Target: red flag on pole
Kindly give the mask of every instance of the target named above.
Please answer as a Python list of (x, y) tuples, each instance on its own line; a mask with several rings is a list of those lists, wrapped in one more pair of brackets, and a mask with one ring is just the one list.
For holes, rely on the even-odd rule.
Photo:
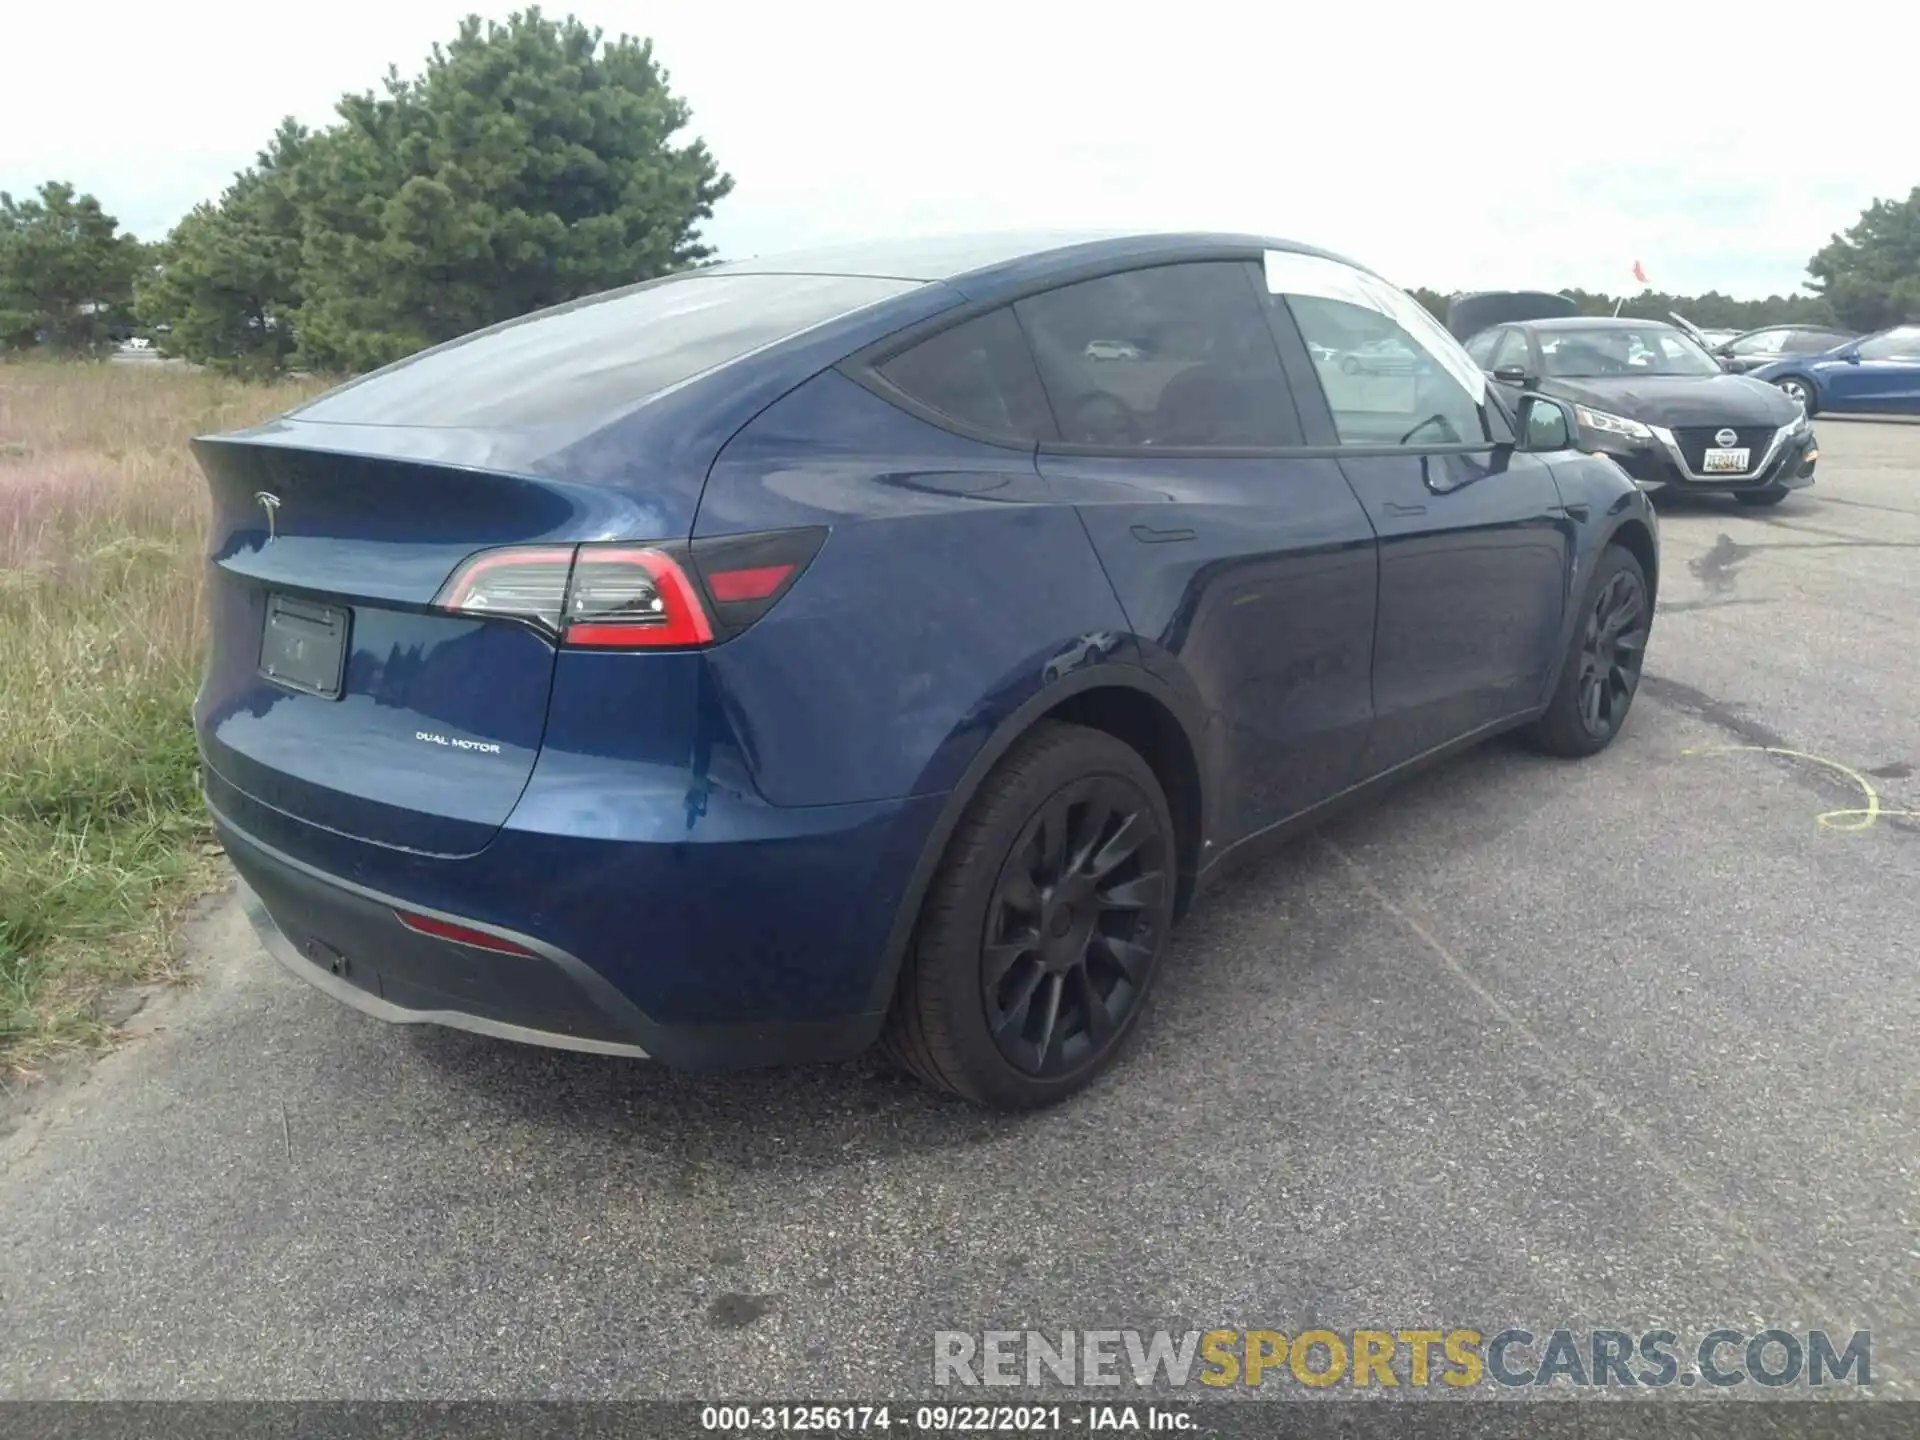
[(1640, 261), (1636, 260), (1633, 265), (1632, 272), (1635, 279), (1640, 283), (1647, 284), (1647, 277)]

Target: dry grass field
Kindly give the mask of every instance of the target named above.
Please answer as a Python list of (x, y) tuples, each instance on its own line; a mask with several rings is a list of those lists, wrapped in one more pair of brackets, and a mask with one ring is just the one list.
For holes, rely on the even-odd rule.
[(165, 974), (170, 923), (215, 871), (200, 808), (189, 709), (198, 674), (206, 496), (186, 442), (195, 434), (245, 425), (279, 412), (320, 388), (318, 381), (257, 385), (174, 367), (23, 363), (0, 365), (0, 1076), (27, 1071), (52, 1048), (99, 1037), (102, 1000), (116, 985)]

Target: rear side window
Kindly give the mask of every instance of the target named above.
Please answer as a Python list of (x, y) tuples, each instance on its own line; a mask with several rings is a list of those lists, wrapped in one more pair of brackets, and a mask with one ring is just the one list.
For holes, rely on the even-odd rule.
[(302, 419), (332, 423), (436, 427), (537, 425), (613, 415), (674, 385), (802, 331), (915, 288), (920, 282), (866, 277), (760, 274), (703, 276), (698, 273), (595, 296), (500, 324), (418, 354), (322, 396), (296, 413)]
[(1803, 330), (1794, 333), (1790, 351), (1797, 354), (1817, 354), (1836, 347), (1844, 343), (1849, 337), (1841, 332)]
[(1059, 438), (1030, 350), (1011, 311), (1003, 308), (944, 330), (879, 366), (879, 373), (890, 385), (917, 402), (961, 424), (996, 435), (1028, 441)]
[(1779, 354), (1786, 345), (1790, 332), (1783, 330), (1773, 330), (1745, 337), (1728, 345), (1726, 350), (1733, 355), (1749, 358), (1761, 358)]
[(1019, 301), (1014, 307), (1028, 338), (1064, 442), (1150, 448), (1274, 447), (1302, 443), (1298, 420), (1260, 297), (1246, 266), (1237, 262), (1204, 262), (1141, 269), (1072, 284)]

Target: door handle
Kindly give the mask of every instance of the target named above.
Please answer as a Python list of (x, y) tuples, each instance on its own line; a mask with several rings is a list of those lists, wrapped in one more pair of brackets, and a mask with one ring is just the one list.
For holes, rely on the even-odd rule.
[(1427, 507), (1423, 505), (1402, 505), (1394, 502), (1388, 501), (1383, 503), (1383, 507), (1388, 514), (1405, 517), (1421, 516), (1427, 513)]
[(1131, 527), (1131, 532), (1136, 540), (1149, 544), (1194, 540), (1196, 532), (1187, 528), (1160, 529), (1143, 524), (1136, 524)]

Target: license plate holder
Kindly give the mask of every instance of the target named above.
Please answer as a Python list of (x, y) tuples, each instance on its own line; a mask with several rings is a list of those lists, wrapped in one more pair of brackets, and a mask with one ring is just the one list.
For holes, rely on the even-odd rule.
[(1709, 474), (1745, 473), (1750, 466), (1751, 448), (1708, 448), (1703, 453), (1702, 473)]
[(260, 674), (279, 686), (326, 699), (337, 699), (342, 695), (350, 614), (349, 610), (276, 593), (267, 596), (259, 665)]

